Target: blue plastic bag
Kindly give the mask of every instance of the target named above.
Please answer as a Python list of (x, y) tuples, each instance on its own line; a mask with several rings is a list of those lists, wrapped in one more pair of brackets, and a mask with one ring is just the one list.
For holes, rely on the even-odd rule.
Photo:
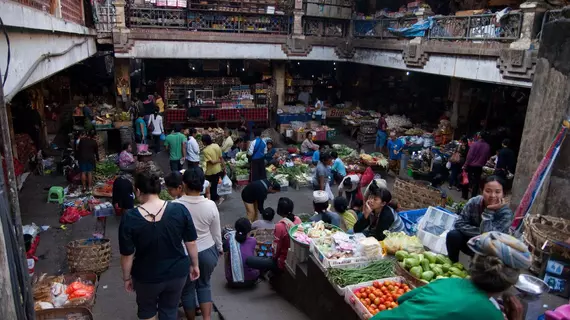
[(163, 132), (160, 136), (160, 140), (163, 141), (164, 141), (166, 137), (164, 133)]

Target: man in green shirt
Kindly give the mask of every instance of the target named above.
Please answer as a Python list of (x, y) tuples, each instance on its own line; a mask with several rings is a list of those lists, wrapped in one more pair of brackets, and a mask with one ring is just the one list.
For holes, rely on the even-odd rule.
[(170, 168), (172, 172), (182, 170), (182, 166), (184, 161), (186, 157), (186, 142), (187, 140), (185, 135), (181, 133), (181, 127), (178, 123), (174, 128), (174, 132), (168, 135), (165, 140), (164, 144), (166, 149), (169, 153), (170, 157)]

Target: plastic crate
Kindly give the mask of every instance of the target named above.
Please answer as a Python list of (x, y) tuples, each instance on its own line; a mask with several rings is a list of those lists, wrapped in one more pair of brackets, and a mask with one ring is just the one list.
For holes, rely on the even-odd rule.
[(447, 255), (446, 240), (446, 236), (449, 231), (453, 229), (458, 216), (443, 209), (438, 207), (429, 207), (423, 218), (419, 221), (418, 226), (417, 237), (421, 240), (423, 245), (427, 247), (433, 252)]
[(345, 292), (345, 299), (346, 303), (350, 305), (360, 318), (361, 319), (370, 319), (372, 316), (366, 307), (359, 300), (354, 293), (355, 290), (361, 288), (370, 286), (376, 281), (382, 283), (386, 281), (392, 281), (402, 283), (407, 283), (403, 277), (390, 277), (392, 278), (387, 278), (365, 282), (354, 285), (350, 285), (346, 287)]
[(374, 261), (382, 259), (383, 257), (382, 255), (375, 257), (370, 258), (368, 257), (356, 257), (337, 259), (328, 259), (324, 254), (313, 241), (310, 245), (310, 251), (319, 263), (323, 269), (332, 268), (343, 268), (344, 266), (357, 265), (365, 266)]
[(337, 134), (336, 130), (332, 129), (334, 130), (328, 130), (326, 135), (327, 139), (327, 140), (335, 138), (337, 135)]
[[(411, 236), (416, 235), (418, 227), (418, 223), (419, 223), (421, 218), (426, 214), (428, 208), (423, 208), (421, 209), (411, 210), (398, 213), (404, 223), (406, 233)], [(444, 208), (440, 207), (436, 207), (437, 209), (452, 213), (448, 210)]]

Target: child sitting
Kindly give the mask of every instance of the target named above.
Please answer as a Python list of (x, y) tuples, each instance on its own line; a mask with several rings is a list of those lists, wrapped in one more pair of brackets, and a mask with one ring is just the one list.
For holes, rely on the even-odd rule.
[(235, 223), (235, 231), (228, 232), (224, 237), (223, 244), (224, 249), (225, 275), (229, 286), (234, 287), (247, 287), (255, 285), (259, 277), (259, 270), (249, 268), (245, 263), (246, 259), (255, 256), (255, 250), (257, 243), (255, 238), (248, 236), (252, 229), (250, 221), (246, 218), (240, 218)]
[(275, 229), (275, 225), (273, 221), (273, 219), (275, 215), (275, 211), (271, 208), (267, 207), (269, 208), (265, 208), (262, 214), (262, 219), (253, 222), (252, 224), (252, 228), (253, 230), (258, 229), (271, 229), (271, 230)]

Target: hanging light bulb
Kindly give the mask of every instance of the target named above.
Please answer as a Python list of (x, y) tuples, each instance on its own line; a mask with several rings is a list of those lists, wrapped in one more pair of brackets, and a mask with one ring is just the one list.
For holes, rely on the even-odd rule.
[(245, 71), (245, 68), (242, 68), (242, 71)]

